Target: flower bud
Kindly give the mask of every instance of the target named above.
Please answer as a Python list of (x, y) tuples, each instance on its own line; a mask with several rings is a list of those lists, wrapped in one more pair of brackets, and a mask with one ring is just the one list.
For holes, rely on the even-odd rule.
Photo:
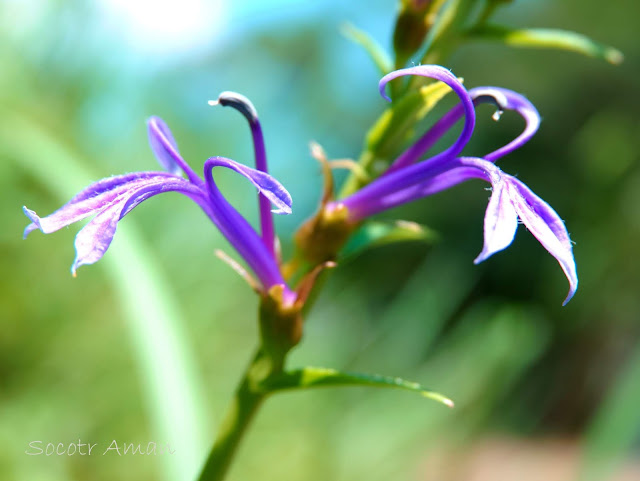
[(334, 260), (356, 225), (348, 220), (348, 211), (344, 205), (336, 203), (332, 209), (323, 208), (312, 218), (302, 225), (294, 237), (298, 248), (306, 260), (315, 265)]
[(431, 17), (431, 12), (433, 5), (433, 0), (403, 0), (401, 9), (396, 21), (393, 37), (393, 45), (396, 56), (396, 68), (400, 68), (406, 64), (410, 57), (420, 49), (432, 24)]

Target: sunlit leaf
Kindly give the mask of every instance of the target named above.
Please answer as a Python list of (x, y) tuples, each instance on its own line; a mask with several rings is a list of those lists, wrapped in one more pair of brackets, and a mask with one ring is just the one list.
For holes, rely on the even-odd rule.
[(363, 48), (374, 63), (382, 75), (385, 75), (393, 69), (393, 62), (381, 45), (366, 32), (349, 23), (345, 23), (341, 28), (341, 33), (347, 38)]
[(287, 372), (277, 377), (271, 379), (266, 387), (270, 391), (297, 389), (303, 389), (315, 387), (348, 386), (367, 386), (400, 389), (417, 393), (425, 397), (439, 402), (449, 407), (454, 407), (453, 401), (439, 393), (427, 390), (417, 383), (404, 380), (400, 378), (366, 374), (341, 372), (334, 369), (313, 367), (306, 367), (301, 369)]
[(623, 55), (619, 50), (592, 40), (584, 35), (568, 31), (552, 29), (513, 29), (508, 27), (496, 25), (485, 25), (472, 29), (467, 34), (467, 38), (498, 41), (514, 47), (533, 48), (547, 48), (571, 51), (597, 58), (603, 59), (612, 64), (620, 64), (623, 60)]
[(415, 241), (430, 243), (435, 242), (438, 238), (437, 233), (427, 227), (414, 222), (402, 221), (391, 222), (371, 221), (365, 224), (352, 235), (349, 241), (342, 251), (340, 256), (349, 257), (357, 255), (368, 249), (395, 243), (401, 243)]

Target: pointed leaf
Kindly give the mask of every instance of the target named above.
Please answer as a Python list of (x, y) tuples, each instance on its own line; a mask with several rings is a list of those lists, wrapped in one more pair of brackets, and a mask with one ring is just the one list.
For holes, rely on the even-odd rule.
[(343, 36), (360, 46), (364, 49), (376, 66), (382, 75), (384, 75), (391, 71), (393, 67), (392, 61), (381, 45), (366, 32), (349, 23), (344, 23), (341, 29)]
[(471, 38), (498, 41), (514, 47), (531, 48), (548, 48), (565, 50), (580, 53), (592, 57), (603, 59), (612, 64), (620, 64), (623, 60), (624, 56), (619, 50), (592, 40), (584, 35), (568, 31), (553, 29), (513, 29), (505, 26), (484, 24), (469, 31), (466, 35)]
[(355, 373), (347, 373), (328, 368), (306, 367), (301, 369), (287, 372), (271, 379), (265, 387), (270, 391), (294, 389), (303, 389), (315, 387), (346, 386), (365, 386), (400, 389), (415, 392), (425, 397), (439, 402), (449, 407), (455, 407), (452, 400), (438, 393), (424, 389), (420, 384), (395, 377)]
[(434, 231), (425, 226), (413, 222), (405, 221), (388, 222), (376, 221), (369, 221), (357, 230), (350, 238), (348, 242), (341, 252), (341, 256), (346, 257), (350, 257), (358, 255), (368, 249), (377, 247), (389, 244), (416, 241), (428, 243), (434, 243), (438, 238), (438, 234)]

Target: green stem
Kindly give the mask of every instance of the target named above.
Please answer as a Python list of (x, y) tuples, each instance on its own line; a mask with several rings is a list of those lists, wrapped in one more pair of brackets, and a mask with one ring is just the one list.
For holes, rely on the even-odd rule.
[[(358, 190), (366, 184), (361, 180), (352, 172), (345, 181), (337, 198), (343, 198)], [(358, 162), (366, 172), (370, 174), (370, 170), (375, 159), (373, 154), (365, 148), (361, 154)]]
[(198, 480), (203, 481), (218, 481), (223, 480), (239, 447), (241, 441), (251, 421), (268, 393), (260, 387), (263, 381), (274, 374), (282, 371), (282, 365), (274, 362), (260, 349), (242, 378), (222, 423), (216, 440)]

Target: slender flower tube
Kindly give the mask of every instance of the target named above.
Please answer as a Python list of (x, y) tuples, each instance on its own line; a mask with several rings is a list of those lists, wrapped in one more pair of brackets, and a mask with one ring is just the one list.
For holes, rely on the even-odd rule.
[[(532, 138), (538, 130), (540, 123), (540, 117), (536, 108), (522, 95), (507, 89), (496, 87), (476, 87), (467, 92), (475, 105), (488, 102), (495, 104), (498, 109), (493, 116), (494, 120), (499, 120), (504, 110), (513, 110), (517, 112), (524, 118), (526, 125), (522, 133), (509, 143), (493, 152), (484, 156), (485, 159), (494, 162), (499, 158), (522, 146)], [(463, 104), (458, 104), (449, 111), (414, 144), (410, 147), (394, 161), (384, 174), (388, 174), (416, 162), (466, 113)]]
[(39, 228), (45, 234), (51, 233), (82, 219), (94, 215), (93, 219), (78, 232), (75, 241), (76, 256), (71, 269), (74, 277), (79, 266), (97, 262), (105, 253), (112, 241), (119, 221), (141, 202), (160, 193), (169, 192), (179, 192), (194, 201), (218, 228), (254, 272), (265, 293), (275, 286), (282, 286), (284, 302), (293, 303), (296, 296), (285, 283), (275, 257), (252, 227), (222, 195), (214, 182), (212, 171), (214, 167), (223, 167), (233, 170), (248, 179), (268, 201), (275, 206), (274, 213), (291, 213), (291, 197), (280, 183), (265, 172), (247, 167), (232, 160), (219, 157), (209, 158), (204, 165), (204, 181), (199, 177), (182, 158), (178, 151), (177, 145), (167, 125), (157, 117), (151, 117), (148, 122), (149, 141), (154, 154), (166, 172), (137, 172), (103, 179), (88, 186), (62, 207), (48, 216), (41, 218), (33, 211), (23, 207), (24, 212), (32, 222), (25, 229), (24, 236)]
[[(449, 111), (399, 157), (382, 176), (352, 195), (326, 205), (327, 212), (345, 212), (348, 222), (357, 223), (377, 213), (436, 193), (475, 178), (484, 180), (492, 185), (493, 192), (485, 215), (484, 236), (484, 248), (474, 263), (479, 263), (495, 253), (508, 247), (514, 238), (519, 219), (559, 263), (570, 284), (569, 292), (564, 302), (565, 305), (577, 291), (578, 281), (571, 243), (564, 223), (553, 209), (519, 180), (503, 172), (494, 164), (496, 160), (522, 146), (534, 135), (540, 125), (540, 117), (534, 106), (521, 95), (506, 89), (494, 87), (479, 87), (468, 92), (450, 72), (438, 66), (421, 66), (391, 72), (380, 81), (380, 90), (385, 99), (384, 88), (390, 80), (406, 75), (420, 75), (446, 82), (461, 99), (461, 103)], [(475, 124), (475, 104), (488, 101), (497, 105), (496, 121), (503, 110), (514, 110), (524, 118), (526, 124), (522, 133), (509, 143), (481, 158), (458, 157), (470, 138)], [(462, 132), (454, 144), (444, 151), (420, 162), (420, 158), (463, 116), (464, 120)]]
[[(216, 101), (210, 101), (209, 104), (214, 105), (230, 106), (237, 110), (245, 117), (249, 124), (251, 131), (253, 141), (255, 160), (255, 169), (268, 174), (267, 159), (264, 138), (258, 116), (257, 111), (251, 101), (246, 97), (235, 92), (226, 91), (221, 93)], [(259, 208), (262, 239), (270, 252), (274, 255), (276, 254), (275, 242), (276, 238), (274, 224), (272, 214), (270, 208), (270, 200), (263, 194), (259, 192)]]

